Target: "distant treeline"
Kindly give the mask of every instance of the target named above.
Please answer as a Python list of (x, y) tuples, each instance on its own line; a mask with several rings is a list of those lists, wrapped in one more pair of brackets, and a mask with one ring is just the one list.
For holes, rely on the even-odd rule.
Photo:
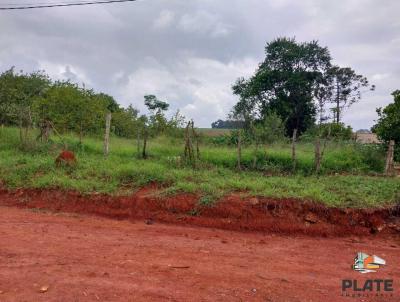
[(213, 128), (222, 129), (238, 129), (243, 128), (244, 124), (244, 121), (227, 120), (223, 120), (219, 119), (211, 124), (212, 129)]

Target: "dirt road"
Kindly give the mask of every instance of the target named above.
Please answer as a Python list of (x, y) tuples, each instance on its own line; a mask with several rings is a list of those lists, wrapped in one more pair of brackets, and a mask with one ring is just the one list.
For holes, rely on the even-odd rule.
[[(326, 301), (400, 301), (400, 241), (398, 237), (366, 237), (328, 238), (290, 237), (237, 232), (196, 227), (165, 225), (159, 223), (147, 224), (142, 220), (131, 222), (74, 214), (57, 214), (35, 210), (20, 209), (1, 206), (0, 211), (0, 301)], [(366, 297), (356, 298), (341, 296), (341, 279), (356, 279), (360, 282), (368, 278), (379, 279), (393, 279), (394, 295), (375, 298)], [(380, 256), (387, 260), (387, 265), (376, 273), (364, 275), (352, 271), (350, 267), (357, 251), (362, 251)]]

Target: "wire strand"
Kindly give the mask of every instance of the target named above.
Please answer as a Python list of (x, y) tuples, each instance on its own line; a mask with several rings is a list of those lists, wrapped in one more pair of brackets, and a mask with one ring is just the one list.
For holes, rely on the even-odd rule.
[[(66, 0), (46, 1), (31, 3), (33, 2), (26, 2), (22, 1), (22, 3), (15, 3), (17, 2), (11, 3), (2, 3), (1, 0), (0, 1), (0, 7), (8, 6), (15, 7), (35, 6), (47, 5), (64, 4), (83, 3), (89, 2), (91, 0), (74, 0), (70, 1)], [(99, 0), (102, 1), (107, 1), (105, 0)]]
[(85, 2), (65, 3), (52, 4), (42, 5), (28, 5), (24, 6), (6, 7), (0, 7), (0, 10), (18, 10), (33, 9), (46, 8), (63, 7), (76, 6), (93, 5), (104, 4), (117, 3), (130, 2), (134, 2), (138, 0), (107, 0), (105, 1), (91, 1)]

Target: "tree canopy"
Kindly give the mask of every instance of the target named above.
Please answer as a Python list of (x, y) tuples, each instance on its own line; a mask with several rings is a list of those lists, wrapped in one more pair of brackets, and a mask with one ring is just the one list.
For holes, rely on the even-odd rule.
[(154, 95), (145, 95), (145, 104), (150, 111), (150, 116), (139, 116), (139, 111), (130, 104), (127, 108), (121, 107), (113, 97), (102, 92), (95, 91), (68, 81), (52, 81), (44, 71), (36, 71), (31, 73), (17, 72), (12, 68), (0, 74), (0, 124), (18, 126), (22, 129), (36, 126), (43, 127), (53, 126), (60, 132), (72, 131), (80, 134), (81, 138), (87, 133), (96, 134), (102, 134), (104, 129), (106, 112), (111, 112), (113, 116), (111, 130), (116, 135), (126, 137), (136, 137), (146, 123), (156, 133), (161, 133), (172, 128), (181, 127), (183, 118), (178, 111), (169, 121), (165, 116), (164, 112), (169, 109), (169, 103), (160, 100)]
[(108, 110), (112, 98), (103, 94), (97, 94), (90, 90), (78, 87), (78, 85), (68, 82), (63, 82), (57, 81), (45, 92), (41, 98), (38, 98), (34, 105), (34, 111), (39, 120), (48, 120), (52, 122), (55, 127), (61, 131), (74, 131), (83, 135), (88, 132), (95, 133), (99, 130), (103, 129), (104, 119), (105, 114)]
[(160, 100), (154, 95), (146, 95), (144, 96), (145, 100), (144, 103), (150, 111), (164, 111), (168, 110), (169, 106), (169, 104), (165, 102)]
[(375, 89), (375, 85), (370, 85), (366, 77), (358, 74), (352, 69), (349, 67), (332, 66), (327, 72), (325, 86), (321, 89), (324, 89), (326, 93), (326, 101), (335, 105), (331, 110), (334, 114), (334, 119), (337, 124), (341, 121), (342, 114), (345, 108), (348, 107), (357, 102), (361, 99), (362, 88), (373, 90)]
[[(394, 98), (394, 102), (388, 105), (384, 108), (377, 108), (378, 119), (376, 124), (372, 128), (373, 132), (377, 134), (380, 139), (386, 142), (393, 140), (398, 144), (400, 143), (400, 90), (395, 90), (392, 94)], [(400, 160), (400, 150), (398, 147), (395, 152), (397, 160)]]
[(31, 107), (33, 103), (37, 98), (41, 97), (48, 88), (51, 82), (48, 76), (42, 71), (37, 71), (30, 73), (25, 73), (22, 71), (16, 73), (13, 67), (0, 74), (0, 123), (4, 124), (19, 125), (24, 125), (32, 123), (32, 114)]
[(299, 43), (293, 38), (279, 38), (266, 44), (265, 51), (266, 58), (260, 64), (254, 75), (248, 79), (239, 78), (233, 86), (233, 93), (239, 96), (239, 101), (233, 108), (234, 114), (242, 116), (247, 120), (254, 119), (260, 121), (264, 120), (265, 116), (272, 112), (276, 113), (285, 123), (286, 134), (290, 136), (296, 128), (299, 135), (316, 123), (317, 108), (321, 115), (320, 121), (327, 119), (323, 115), (326, 110), (325, 106), (330, 103), (336, 104), (336, 118), (339, 123), (341, 112), (345, 106), (349, 106), (361, 98), (361, 88), (369, 86), (367, 79), (357, 74), (350, 68), (342, 68), (331, 64), (332, 59), (328, 49), (320, 46), (317, 41)]
[(261, 121), (270, 112), (276, 112), (285, 122), (286, 132), (289, 136), (295, 128), (301, 133), (314, 123), (316, 110), (313, 100), (314, 91), (318, 83), (323, 80), (323, 76), (329, 68), (331, 59), (328, 49), (319, 46), (317, 41), (302, 43), (298, 43), (295, 39), (285, 38), (280, 38), (268, 43), (265, 49), (266, 57), (256, 72), (250, 79), (246, 80), (242, 78), (237, 81), (233, 88), (233, 92), (240, 96), (240, 100), (233, 110), (236, 112), (242, 112), (245, 116), (256, 115)]

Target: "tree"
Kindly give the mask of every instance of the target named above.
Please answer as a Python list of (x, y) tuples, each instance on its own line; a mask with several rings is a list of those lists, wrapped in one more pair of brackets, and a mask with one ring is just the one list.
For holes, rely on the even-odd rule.
[(335, 122), (339, 125), (344, 108), (349, 107), (356, 102), (360, 101), (362, 94), (361, 88), (367, 88), (370, 90), (375, 90), (375, 85), (370, 85), (366, 77), (358, 74), (352, 69), (349, 67), (342, 68), (338, 66), (333, 66), (328, 70), (327, 77), (329, 83), (326, 87), (327, 89), (327, 93), (326, 97), (328, 98), (329, 102), (335, 104), (335, 107), (330, 109), (333, 111), (335, 118)]
[(149, 121), (149, 125), (151, 129), (147, 129), (152, 133), (148, 133), (153, 136), (154, 135), (162, 133), (166, 130), (167, 126), (167, 120), (164, 114), (164, 112), (168, 110), (169, 104), (166, 102), (159, 100), (156, 96), (152, 95), (145, 95), (144, 97), (145, 101), (144, 102), (150, 112)]
[(378, 119), (376, 124), (372, 127), (372, 131), (377, 134), (380, 139), (388, 143), (390, 140), (394, 140), (396, 144), (395, 155), (395, 159), (400, 162), (400, 150), (399, 146), (400, 140), (400, 90), (395, 90), (392, 94), (394, 98), (394, 103), (389, 104), (384, 108), (377, 108)]
[(108, 95), (104, 93), (97, 93), (99, 94), (95, 94), (95, 97), (104, 101), (109, 112), (114, 113), (120, 110), (120, 106), (119, 105), (112, 96)]
[(61, 132), (73, 131), (78, 133), (80, 138), (80, 142), (82, 142), (83, 136), (87, 133), (101, 133), (104, 128), (104, 117), (106, 112), (108, 112), (109, 100), (102, 95), (95, 94), (92, 90), (88, 90), (68, 81), (57, 81), (46, 91), (42, 97), (38, 98), (35, 102), (35, 112), (39, 120), (44, 121), (49, 121)]
[[(39, 97), (41, 97), (51, 84), (51, 82), (47, 75), (42, 71), (35, 71), (31, 73), (15, 72), (13, 66), (12, 68), (4, 72), (0, 76), (0, 122), (12, 125), (18, 125), (20, 129), (20, 136), (21, 142), (25, 142), (27, 137), (28, 130), (33, 124), (32, 104)], [(25, 128), (25, 138), (24, 138), (22, 129)]]
[(14, 97), (15, 89), (13, 89), (14, 84), (13, 83), (15, 77), (13, 67), (0, 75), (0, 125), (18, 125), (15, 116), (16, 109), (16, 105), (14, 101), (13, 102)]
[(138, 133), (138, 129), (141, 128), (138, 118), (139, 111), (130, 104), (127, 108), (120, 108), (113, 113), (113, 131), (117, 136), (129, 138), (137, 137)]
[[(165, 102), (160, 100), (154, 95), (144, 95), (144, 102), (150, 113), (149, 117), (142, 115), (139, 119), (142, 131), (143, 145), (142, 154), (142, 158), (145, 159), (148, 157), (147, 150), (148, 138), (159, 134), (164, 132), (168, 126), (168, 122), (163, 112), (169, 109), (169, 104)], [(138, 142), (139, 140), (139, 134), (138, 136)]]
[(302, 43), (297, 43), (295, 39), (283, 38), (279, 38), (269, 43), (268, 43), (265, 49), (266, 57), (259, 67), (255, 74), (250, 79), (246, 80), (242, 78), (238, 79), (233, 88), (234, 94), (239, 95), (240, 99), (233, 110), (238, 111), (246, 111), (248, 116), (253, 116), (258, 119), (263, 120), (266, 115), (270, 112), (276, 112), (285, 122), (286, 134), (290, 136), (296, 128), (299, 135), (314, 123), (315, 119), (316, 109), (313, 101), (314, 93), (318, 83), (322, 81), (330, 65), (331, 58), (328, 49), (319, 46), (317, 41)]
[[(342, 68), (338, 66), (334, 66), (329, 68), (318, 83), (314, 92), (319, 116), (315, 145), (315, 169), (317, 174), (319, 173), (327, 142), (331, 137), (343, 139), (350, 139), (352, 135), (352, 131), (351, 127), (345, 127), (340, 121), (344, 109), (361, 100), (362, 87), (367, 87), (371, 90), (375, 89), (374, 85), (370, 86), (366, 77), (356, 74), (355, 71), (348, 67)], [(333, 113), (335, 124), (325, 122), (329, 120), (326, 110), (326, 106), (331, 103), (335, 104), (335, 108), (330, 108)], [(322, 149), (321, 146), (321, 138), (324, 139)]]
[[(327, 128), (328, 130), (327, 134), (324, 137), (323, 133), (324, 127), (327, 124), (323, 124), (329, 119), (329, 116), (326, 116), (326, 104), (331, 100), (333, 92), (331, 83), (332, 81), (328, 71), (327, 75), (324, 75), (321, 81), (319, 81), (317, 85), (315, 90), (314, 95), (316, 102), (318, 113), (318, 119), (317, 126), (311, 128), (307, 130), (310, 132), (316, 128), (315, 142), (314, 157), (314, 164), (316, 173), (319, 174), (321, 168), (321, 164), (325, 151), (327, 143), (330, 138), (331, 134), (331, 124), (329, 124)], [(321, 140), (322, 136), (324, 139), (322, 149), (321, 147)]]
[(144, 96), (145, 100), (145, 104), (150, 111), (164, 111), (168, 110), (169, 106), (169, 104), (163, 101), (159, 100), (158, 99), (155, 95), (146, 95)]
[[(122, 109), (113, 97), (102, 92), (98, 93), (69, 81), (52, 81), (44, 71), (36, 71), (31, 73), (15, 72), (13, 67), (0, 74), (0, 125), (20, 126), (21, 140), (27, 137), (28, 129), (33, 126), (38, 126), (40, 133), (36, 139), (47, 142), (52, 130), (57, 129), (60, 133), (71, 131), (78, 133), (81, 141), (86, 133), (98, 134), (103, 133), (105, 113), (112, 112), (112, 117), (111, 131), (118, 136), (129, 137), (140, 137), (143, 129), (143, 121), (138, 117), (139, 111), (131, 106)], [(169, 120), (164, 117), (164, 112), (170, 106), (165, 102), (159, 100), (154, 96), (150, 95), (145, 97), (145, 102), (151, 113), (150, 120), (146, 122), (148, 134), (159, 133), (171, 129), (175, 135), (179, 135), (177, 129), (182, 126), (182, 116), (178, 113)], [(25, 127), (25, 136), (23, 131)]]
[[(139, 118), (140, 126), (141, 124), (143, 143), (142, 154), (142, 158), (145, 159), (147, 159), (147, 143), (150, 132), (149, 130), (150, 130), (148, 117), (145, 115), (141, 115)], [(139, 143), (139, 139), (138, 142), (138, 151), (140, 151), (139, 148), (140, 148)]]
[(213, 128), (222, 129), (233, 129), (242, 128), (243, 126), (243, 121), (225, 120), (223, 120), (219, 119), (211, 124), (212, 129)]
[(167, 123), (167, 135), (171, 136), (172, 137), (178, 137), (183, 135), (186, 122), (186, 117), (181, 114), (180, 110), (177, 110), (170, 119)]
[(296, 137), (313, 125), (315, 121), (316, 109), (314, 101), (317, 90), (326, 83), (326, 75), (331, 66), (331, 57), (328, 49), (320, 46), (317, 41), (297, 43), (295, 39), (279, 38), (267, 44), (265, 50), (266, 58), (260, 65), (254, 76), (247, 80), (240, 78), (233, 87), (234, 94), (239, 95), (240, 99), (233, 109), (237, 112), (241, 112), (245, 117), (246, 127), (252, 124), (252, 119), (263, 120), (265, 116), (272, 112), (276, 113), (285, 121), (286, 135), (292, 136), (292, 151), (293, 171), (296, 167)]
[(256, 168), (257, 164), (257, 158), (259, 146), (261, 144), (271, 144), (284, 138), (285, 128), (283, 123), (280, 117), (273, 112), (268, 114), (263, 121), (256, 122), (251, 128), (251, 138), (255, 146), (254, 152), (253, 163), (253, 168)]

